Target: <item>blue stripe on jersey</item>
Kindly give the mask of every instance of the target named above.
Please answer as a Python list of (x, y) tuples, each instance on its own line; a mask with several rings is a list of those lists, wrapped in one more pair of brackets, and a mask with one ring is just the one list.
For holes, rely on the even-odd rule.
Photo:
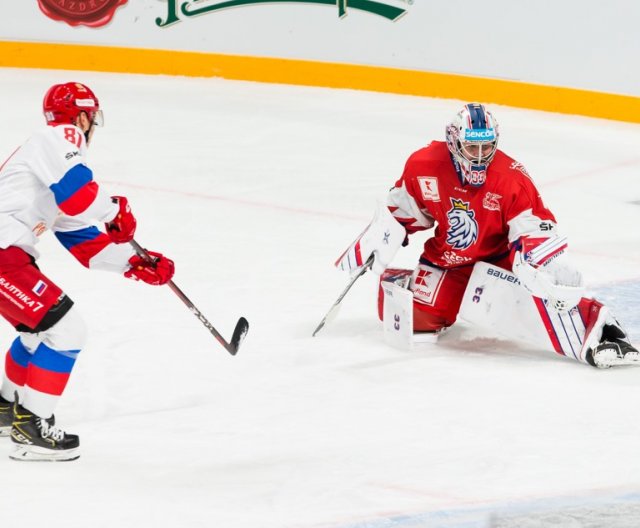
[(472, 129), (486, 129), (487, 125), (486, 118), (483, 106), (481, 105), (468, 104), (467, 107), (469, 111), (471, 119)]
[(11, 357), (16, 363), (22, 367), (27, 367), (29, 362), (32, 358), (32, 356), (27, 350), (22, 343), (19, 337), (12, 342), (9, 352)]
[(63, 176), (59, 182), (51, 185), (50, 188), (54, 194), (56, 202), (59, 205), (67, 200), (86, 184), (93, 180), (92, 171), (86, 165), (78, 164), (67, 171), (67, 173)]
[(78, 230), (65, 232), (57, 231), (54, 234), (65, 248), (70, 251), (75, 246), (82, 243), (94, 240), (102, 234), (96, 226), (90, 226)]
[(61, 373), (70, 373), (74, 365), (80, 350), (66, 351), (58, 351), (53, 349), (42, 343), (41, 343), (36, 350), (31, 361), (31, 363), (45, 370)]

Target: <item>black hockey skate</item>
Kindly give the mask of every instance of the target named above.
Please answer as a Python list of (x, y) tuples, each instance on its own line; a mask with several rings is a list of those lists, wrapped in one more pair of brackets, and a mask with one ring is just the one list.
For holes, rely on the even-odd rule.
[(14, 417), (11, 429), (11, 438), (14, 444), (14, 450), (9, 456), (12, 460), (29, 461), (69, 461), (79, 459), (79, 436), (65, 433), (62, 429), (55, 427), (53, 418), (46, 420), (37, 416), (18, 404), (17, 399), (13, 407), (13, 413)]
[(611, 324), (605, 324), (603, 328), (601, 342), (586, 352), (586, 361), (593, 366), (600, 368), (608, 368), (621, 365), (636, 365), (640, 366), (640, 353), (629, 341), (624, 331), (618, 326)]
[[(4, 399), (0, 394), (0, 437), (9, 437), (14, 417), (13, 409), (14, 403)], [(49, 426), (55, 425), (55, 416), (52, 416), (46, 420)]]
[(0, 395), (0, 437), (9, 436), (13, 420), (13, 403), (6, 400)]

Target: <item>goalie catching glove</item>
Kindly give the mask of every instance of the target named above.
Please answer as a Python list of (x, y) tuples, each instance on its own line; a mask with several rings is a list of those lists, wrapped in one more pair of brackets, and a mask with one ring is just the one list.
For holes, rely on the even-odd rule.
[(522, 286), (534, 296), (547, 300), (547, 305), (556, 311), (565, 311), (569, 310), (578, 304), (585, 293), (581, 273), (571, 265), (565, 252), (567, 246), (566, 237), (556, 236), (544, 239), (525, 237), (522, 241), (522, 248), (515, 253), (513, 267), (513, 272), (520, 281)]
[(373, 253), (374, 259), (371, 269), (375, 274), (380, 275), (384, 272), (403, 243), (406, 237), (406, 230), (393, 216), (385, 204), (379, 203), (377, 209), (371, 222), (363, 232), (338, 259), (335, 264), (338, 268), (352, 272), (361, 268)]
[(129, 259), (130, 270), (125, 271), (124, 276), (134, 280), (139, 280), (152, 285), (162, 285), (167, 283), (173, 277), (175, 269), (174, 262), (160, 253), (148, 251), (150, 260), (136, 254)]

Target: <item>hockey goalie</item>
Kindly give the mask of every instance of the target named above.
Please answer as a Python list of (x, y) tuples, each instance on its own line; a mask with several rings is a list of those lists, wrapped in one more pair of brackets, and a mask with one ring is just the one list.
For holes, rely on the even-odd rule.
[[(525, 168), (498, 148), (499, 130), (495, 118), (482, 104), (472, 103), (464, 106), (446, 127), (446, 141), (434, 141), (411, 155), (401, 176), (377, 210), (372, 222), (336, 262), (336, 266), (352, 273), (362, 269), (373, 254), (372, 271), (380, 276), (378, 308), (385, 330), (385, 339), (401, 341), (433, 341), (459, 318), (476, 325), (487, 327), (506, 337), (530, 342), (539, 347), (599, 368), (640, 363), (640, 354), (629, 340), (627, 333), (608, 308), (595, 299), (586, 296), (581, 274), (569, 260), (566, 237), (559, 233), (555, 217), (545, 205)], [(414, 271), (388, 268), (399, 247), (408, 244), (411, 234), (436, 227), (427, 241)]]

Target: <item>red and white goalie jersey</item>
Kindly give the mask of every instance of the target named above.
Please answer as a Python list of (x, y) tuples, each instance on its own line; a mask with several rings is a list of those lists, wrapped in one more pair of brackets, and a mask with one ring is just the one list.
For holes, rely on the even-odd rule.
[(407, 162), (402, 176), (389, 193), (387, 204), (395, 219), (403, 225), (409, 234), (436, 226), (434, 236), (426, 241), (421, 259), (438, 267), (449, 268), (473, 264), (478, 261), (493, 262), (507, 256), (511, 249), (520, 249), (522, 244), (537, 239), (547, 239), (555, 234), (556, 221), (553, 215), (544, 205), (535, 186), (523, 166), (498, 149), (488, 168), (486, 182), (480, 187), (462, 184), (445, 142), (435, 141), (411, 155)]
[(3, 190), (0, 196), (0, 249), (15, 245), (37, 259), (38, 253), (35, 247), (39, 237), (45, 230), (52, 230), (60, 242), (86, 267), (122, 272), (129, 268), (128, 259), (135, 253), (129, 244), (120, 245), (112, 243), (109, 237), (94, 225), (111, 221), (118, 212), (118, 207), (93, 179), (93, 173), (86, 163), (87, 144), (84, 135), (80, 129), (70, 124), (44, 127), (19, 148), (0, 168), (0, 186)]

